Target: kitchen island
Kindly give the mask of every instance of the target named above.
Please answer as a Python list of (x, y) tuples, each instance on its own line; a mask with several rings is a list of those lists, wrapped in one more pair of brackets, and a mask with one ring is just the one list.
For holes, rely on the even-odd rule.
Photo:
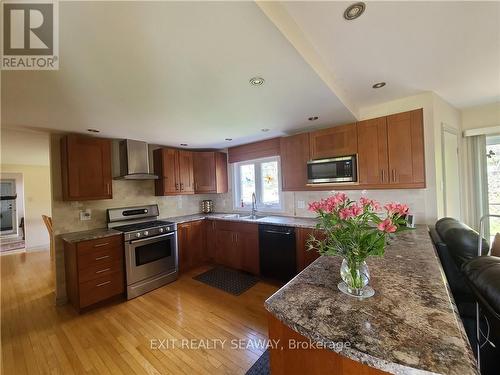
[(476, 373), (475, 363), (469, 343), (449, 291), (439, 260), (436, 255), (426, 226), (419, 226), (414, 230), (398, 233), (390, 242), (383, 258), (371, 258), (367, 261), (372, 278), (370, 284), (375, 290), (375, 296), (361, 300), (344, 294), (337, 289), (341, 257), (324, 257), (319, 258), (266, 301), (265, 306), (269, 313), (269, 335), (271, 340), (281, 340), (278, 345), (271, 348), (271, 374), (304, 373), (312, 374), (330, 372), (338, 374), (356, 373), (371, 374), (426, 374), (430, 373), (463, 375)]

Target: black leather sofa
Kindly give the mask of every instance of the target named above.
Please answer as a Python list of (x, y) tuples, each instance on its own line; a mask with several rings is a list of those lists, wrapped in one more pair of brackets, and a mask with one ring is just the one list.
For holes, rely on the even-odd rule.
[[(436, 222), (435, 227), (430, 229), (430, 235), (440, 260), (450, 288), (472, 348), (476, 351), (476, 303), (484, 291), (489, 290), (491, 285), (495, 288), (494, 284), (488, 284), (492, 281), (491, 277), (478, 276), (482, 274), (481, 268), (487, 260), (494, 257), (478, 257), (478, 246), (479, 234), (463, 223), (453, 218), (443, 218)], [(498, 372), (499, 352), (486, 344), (482, 358), (482, 374), (490, 374), (493, 365)], [(482, 254), (487, 256), (489, 248), (488, 242), (483, 239)], [(484, 325), (483, 330), (489, 329)], [(500, 304), (500, 298), (496, 301)], [(495, 339), (500, 338), (498, 334)], [(496, 287), (500, 286), (497, 282)]]

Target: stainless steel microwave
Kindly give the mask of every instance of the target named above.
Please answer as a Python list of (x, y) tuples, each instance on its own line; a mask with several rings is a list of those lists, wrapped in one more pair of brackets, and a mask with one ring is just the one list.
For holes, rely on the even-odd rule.
[(307, 168), (308, 182), (309, 184), (357, 182), (357, 158), (355, 154), (347, 156), (324, 159), (312, 160), (307, 163)]

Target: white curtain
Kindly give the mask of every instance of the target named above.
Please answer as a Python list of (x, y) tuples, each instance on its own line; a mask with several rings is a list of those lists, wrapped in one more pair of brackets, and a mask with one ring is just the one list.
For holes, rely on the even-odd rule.
[[(465, 137), (465, 159), (465, 168), (464, 179), (465, 195), (464, 220), (467, 225), (479, 231), (479, 221), (482, 216), (488, 213), (488, 189), (487, 168), (486, 145), (486, 135), (477, 135), (475, 136), (469, 136)], [(490, 225), (486, 225), (487, 230)], [(485, 237), (488, 238), (488, 232)]]

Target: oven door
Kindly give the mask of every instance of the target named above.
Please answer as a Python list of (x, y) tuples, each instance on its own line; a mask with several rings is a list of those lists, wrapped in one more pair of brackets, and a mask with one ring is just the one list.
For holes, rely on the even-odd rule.
[(176, 231), (162, 235), (156, 236), (152, 238), (133, 240), (127, 244), (126, 256), (127, 286), (134, 283), (162, 273), (172, 272), (177, 269), (177, 238)]
[(351, 156), (341, 157), (316, 160), (309, 161), (307, 165), (308, 183), (312, 184), (321, 183), (330, 183), (353, 182), (357, 182), (357, 176), (356, 155)]

